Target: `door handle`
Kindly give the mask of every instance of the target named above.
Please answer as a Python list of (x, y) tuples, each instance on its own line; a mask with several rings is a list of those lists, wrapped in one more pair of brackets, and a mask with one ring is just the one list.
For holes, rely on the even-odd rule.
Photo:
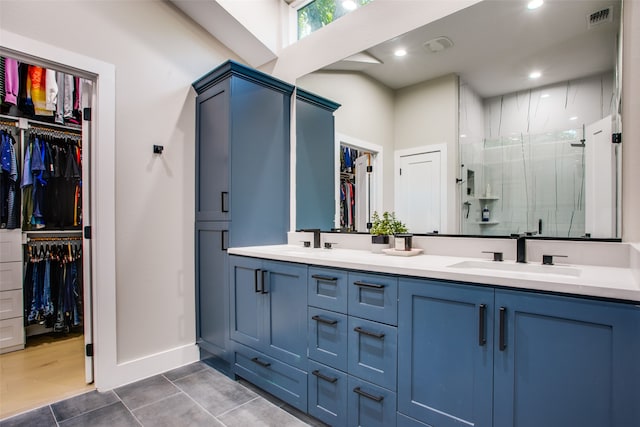
[(265, 282), (266, 284), (266, 273), (269, 273), (265, 270), (261, 270), (261, 294), (267, 294), (268, 292), (266, 289)]
[(319, 275), (315, 275), (315, 274), (311, 276), (312, 278), (320, 281), (329, 282), (335, 282), (339, 279), (335, 277), (330, 277)]
[(506, 347), (507, 347), (506, 342), (505, 330), (506, 324), (505, 326), (506, 320), (506, 307), (500, 307), (499, 312), (499, 323), (500, 321), (499, 330), (499, 351), (505, 351)]
[(254, 289), (255, 293), (259, 293), (260, 291), (259, 287), (258, 286), (258, 277), (261, 271), (261, 269), (257, 269), (255, 270), (254, 271)]
[(484, 346), (486, 343), (486, 304), (479, 304), (479, 342), (478, 340), (479, 346)]
[(361, 287), (373, 288), (377, 289), (381, 289), (385, 287), (385, 285), (381, 284), (373, 284), (360, 281), (356, 281), (355, 283), (354, 281), (354, 285)]
[(332, 319), (326, 319), (318, 315), (314, 315), (313, 317), (312, 315), (312, 319), (320, 323), (322, 323), (330, 325), (334, 325), (338, 323), (338, 320)]
[(271, 363), (260, 360), (258, 357), (255, 357), (251, 359), (251, 361), (263, 367), (270, 367), (271, 365)]
[(315, 376), (321, 379), (330, 383), (334, 383), (339, 379), (335, 377), (330, 377), (323, 374), (318, 370), (315, 370), (311, 373)]
[(221, 250), (223, 251), (227, 251), (228, 247), (228, 230), (222, 230), (221, 233)]
[(225, 191), (221, 192), (221, 212), (226, 213), (228, 213), (229, 212), (228, 207), (228, 195), (229, 193)]
[(354, 328), (354, 331), (358, 332), (358, 333), (376, 338), (381, 339), (383, 339), (385, 335), (384, 333), (378, 333), (365, 330), (358, 326)]
[(384, 396), (375, 396), (364, 391), (359, 387), (357, 387), (353, 389), (354, 392), (364, 397), (377, 402), (381, 402), (384, 398)]

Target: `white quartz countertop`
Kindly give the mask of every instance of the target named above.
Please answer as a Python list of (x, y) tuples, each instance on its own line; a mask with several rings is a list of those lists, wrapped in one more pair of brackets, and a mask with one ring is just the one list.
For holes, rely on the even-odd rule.
[(229, 248), (229, 254), (321, 266), (377, 272), (422, 278), (428, 278), (475, 283), (525, 289), (640, 302), (640, 286), (629, 268), (604, 267), (598, 266), (557, 264), (553, 266), (544, 266), (538, 263), (518, 264), (513, 261), (495, 262), (483, 259), (420, 254), (410, 257), (393, 256), (384, 254), (376, 254), (366, 250), (344, 249), (315, 249), (292, 245), (273, 245), (236, 248)]

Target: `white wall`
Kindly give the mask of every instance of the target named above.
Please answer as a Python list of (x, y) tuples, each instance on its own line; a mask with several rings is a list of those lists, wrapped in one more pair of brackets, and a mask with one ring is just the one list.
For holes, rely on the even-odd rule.
[(393, 172), (393, 159), (394, 95), (391, 89), (360, 73), (354, 72), (315, 72), (297, 79), (296, 84), (302, 88), (341, 104), (340, 108), (335, 112), (335, 128), (336, 132), (383, 147), (384, 182), (383, 187), (383, 209), (392, 211), (394, 201)]
[[(194, 270), (193, 265), (195, 95), (190, 83), (228, 58), (237, 59), (235, 55), (170, 5), (161, 1), (109, 2), (70, 2), (48, 1), (12, 2), (0, 2), (0, 27), (5, 30), (115, 65), (116, 130), (115, 201), (116, 282), (115, 287), (117, 324), (105, 326), (117, 330), (117, 365), (137, 364), (143, 369), (129, 369), (127, 375), (96, 375), (97, 386), (107, 388), (148, 375), (154, 368), (145, 360), (187, 346), (193, 347), (195, 336)], [(165, 145), (165, 152), (160, 158), (152, 154), (152, 144)], [(98, 281), (96, 295), (115, 285)], [(97, 348), (104, 344), (97, 335)], [(106, 325), (97, 325), (98, 331)]]
[(396, 90), (394, 138), (395, 150), (399, 150), (435, 144), (447, 144), (447, 205), (448, 219), (446, 233), (456, 233), (458, 229), (459, 217), (457, 186), (455, 180), (459, 173), (458, 150), (458, 94), (459, 88), (458, 77), (452, 74)]

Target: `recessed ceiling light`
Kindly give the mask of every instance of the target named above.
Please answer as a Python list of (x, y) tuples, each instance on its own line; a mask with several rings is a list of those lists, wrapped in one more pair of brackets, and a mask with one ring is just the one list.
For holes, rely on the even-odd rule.
[(568, 119), (573, 121), (578, 119), (578, 118), (577, 116), (573, 116)]
[(349, 10), (350, 11), (354, 10), (357, 8), (357, 4), (352, 0), (346, 0), (342, 2), (342, 6), (345, 10)]
[(408, 52), (404, 49), (401, 48), (396, 50), (395, 49), (394, 54), (395, 56), (400, 57), (405, 56), (407, 53)]
[(543, 5), (544, 1), (542, 0), (532, 0), (528, 2), (527, 7), (527, 8), (531, 10), (536, 9)]
[(551, 96), (547, 93), (543, 94), (542, 93), (541, 98), (547, 98)]
[(529, 74), (529, 78), (532, 79), (537, 79), (541, 77), (542, 73), (539, 71), (533, 71)]

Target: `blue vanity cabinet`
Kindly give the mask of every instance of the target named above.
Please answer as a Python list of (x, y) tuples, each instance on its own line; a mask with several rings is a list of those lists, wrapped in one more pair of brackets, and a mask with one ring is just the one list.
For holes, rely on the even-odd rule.
[(230, 292), (230, 336), (234, 352), (232, 371), (299, 409), (306, 412), (307, 405), (307, 265), (264, 260), (246, 257), (229, 256)]
[(640, 308), (634, 305), (496, 289), (495, 300), (494, 427), (533, 427), (598, 426), (623, 427), (640, 425), (640, 338)]
[(396, 393), (387, 389), (367, 382), (359, 378), (353, 376), (349, 376), (348, 381), (348, 426), (387, 427), (394, 427), (396, 424)]
[[(211, 249), (214, 239), (224, 239), (224, 247), (232, 247), (286, 243), (286, 234), (289, 229), (290, 199), (290, 106), (293, 87), (268, 75), (232, 61), (227, 61), (192, 84), (197, 93), (196, 103), (195, 215), (196, 249), (197, 328), (198, 334), (196, 338), (202, 349), (217, 356), (227, 365), (232, 363), (230, 355), (228, 298), (224, 297), (227, 284), (227, 271), (222, 260), (226, 257), (218, 251), (203, 250), (203, 245)], [(204, 233), (214, 229), (223, 234)]]
[(398, 278), (393, 276), (356, 272), (349, 272), (348, 305), (348, 311), (349, 315), (384, 323), (392, 325), (397, 325)]
[(308, 328), (309, 332), (308, 343), (308, 352), (309, 358), (324, 364), (343, 371), (347, 372), (347, 363), (349, 326), (348, 317), (344, 314), (309, 306), (308, 311)]
[(333, 427), (347, 427), (348, 398), (349, 393), (348, 384), (348, 375), (344, 372), (310, 360), (309, 364), (308, 387), (308, 413), (316, 418)]
[(346, 271), (337, 269), (315, 267), (311, 266), (309, 269), (309, 274), (308, 281), (309, 285), (308, 292), (308, 305), (347, 314), (347, 307), (348, 274)]
[[(432, 426), (442, 427), (467, 425), (492, 426), (493, 388), (493, 312), (494, 292), (492, 288), (424, 280), (401, 278), (399, 282), (398, 325), (398, 411), (404, 415)], [(404, 425), (409, 421), (402, 418)]]

